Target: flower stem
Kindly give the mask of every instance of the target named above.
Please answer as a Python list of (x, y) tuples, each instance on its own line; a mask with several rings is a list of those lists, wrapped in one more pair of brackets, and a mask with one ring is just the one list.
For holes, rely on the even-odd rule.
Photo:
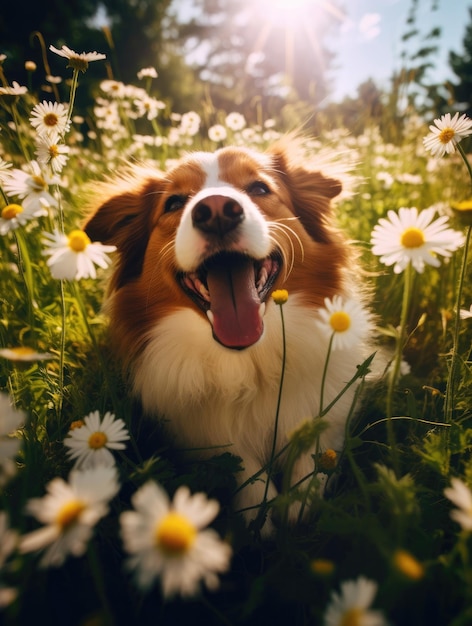
[(397, 383), (400, 371), (403, 351), (406, 341), (406, 334), (411, 292), (413, 281), (413, 272), (411, 262), (407, 266), (404, 273), (404, 285), (400, 325), (396, 339), (395, 352), (394, 359), (392, 363), (388, 382), (387, 399), (387, 434), (391, 455), (393, 467), (398, 477), (399, 474), (399, 461), (395, 435), (393, 424), (393, 396), (395, 387)]
[(280, 307), (282, 334), (282, 363), (277, 402), (274, 426), (274, 429), (271, 453), (268, 465), (267, 474), (267, 478), (264, 492), (263, 503), (266, 504), (268, 491), (273, 469), (273, 464), (275, 457), (277, 438), (279, 417), (282, 393), (285, 372), (286, 360), (286, 338), (284, 318), (283, 309), (283, 305), (279, 305)]

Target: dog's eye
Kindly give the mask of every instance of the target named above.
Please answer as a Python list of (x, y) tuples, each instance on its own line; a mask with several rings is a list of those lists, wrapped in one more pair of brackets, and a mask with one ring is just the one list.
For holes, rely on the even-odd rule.
[(173, 212), (177, 211), (181, 209), (185, 206), (187, 200), (186, 196), (180, 195), (172, 195), (166, 200), (165, 205), (165, 212)]
[(267, 184), (261, 181), (256, 181), (252, 183), (247, 187), (247, 193), (253, 196), (261, 196), (266, 195), (270, 193), (270, 189)]

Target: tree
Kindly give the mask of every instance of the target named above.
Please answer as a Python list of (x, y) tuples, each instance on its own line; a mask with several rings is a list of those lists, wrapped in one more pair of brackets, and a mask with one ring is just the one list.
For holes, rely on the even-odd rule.
[(186, 15), (182, 14), (176, 18), (179, 23), (179, 38), (187, 55), (191, 58), (198, 76), (208, 85), (212, 99), (218, 107), (227, 109), (236, 106), (240, 109), (251, 109), (256, 101), (267, 112), (280, 109), (281, 104), (291, 101), (304, 100), (315, 105), (325, 98), (329, 90), (326, 73), (334, 55), (323, 46), (322, 41), (327, 34), (336, 24), (336, 18), (325, 6), (330, 6), (335, 13), (334, 2), (322, 4), (309, 1), (294, 3), (272, 0), (253, 2), (246, 0), (194, 0)]
[(459, 79), (459, 83), (450, 83), (449, 87), (455, 103), (464, 105), (464, 112), (470, 117), (472, 117), (472, 7), (469, 10), (471, 21), (467, 26), (463, 40), (463, 51), (460, 55), (452, 51), (449, 54), (449, 64), (454, 73)]

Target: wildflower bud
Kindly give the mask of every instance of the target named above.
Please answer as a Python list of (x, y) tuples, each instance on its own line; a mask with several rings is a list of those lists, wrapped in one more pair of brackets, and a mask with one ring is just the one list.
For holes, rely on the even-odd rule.
[(311, 561), (310, 566), (311, 571), (318, 576), (325, 577), (329, 576), (333, 573), (335, 569), (335, 565), (333, 561), (326, 559), (319, 558)]
[(332, 449), (328, 449), (320, 456), (319, 463), (319, 469), (322, 471), (329, 471), (333, 470), (336, 466), (337, 456), (336, 452)]
[(405, 550), (399, 549), (395, 553), (393, 557), (393, 564), (396, 569), (407, 578), (414, 581), (417, 581), (423, 578), (425, 572), (424, 567), (418, 560)]
[(70, 426), (70, 430), (74, 430), (75, 429), (80, 428), (85, 425), (85, 422), (83, 420), (79, 419), (72, 422)]
[(276, 304), (281, 305), (287, 302), (288, 298), (288, 291), (284, 289), (280, 289), (273, 291), (271, 295), (273, 299)]
[(37, 67), (36, 63), (34, 61), (28, 60), (27, 59), (24, 66), (26, 71), (32, 72), (36, 71)]

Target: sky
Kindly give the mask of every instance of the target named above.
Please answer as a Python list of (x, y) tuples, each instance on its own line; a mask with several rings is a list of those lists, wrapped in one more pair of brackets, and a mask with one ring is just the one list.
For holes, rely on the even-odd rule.
[[(358, 85), (369, 78), (373, 78), (380, 87), (387, 86), (393, 71), (401, 68), (402, 35), (407, 31), (406, 20), (411, 4), (411, 0), (344, 0), (345, 12), (347, 16), (341, 26), (341, 31), (335, 40), (327, 40), (330, 49), (336, 54), (335, 63), (339, 68), (330, 72), (334, 89), (330, 99), (335, 101), (347, 96), (356, 96)], [(470, 15), (468, 7), (472, 7), (472, 0), (439, 0), (439, 8), (435, 11), (431, 10), (432, 0), (420, 0), (416, 24), (421, 30), (421, 34), (426, 34), (434, 27), (441, 27), (442, 33), (439, 41), (440, 51), (434, 58), (435, 64), (435, 82), (441, 82), (449, 78), (454, 79), (454, 75), (448, 67), (448, 54), (451, 49), (460, 54), (463, 50), (463, 41), (466, 25), (470, 23)]]

